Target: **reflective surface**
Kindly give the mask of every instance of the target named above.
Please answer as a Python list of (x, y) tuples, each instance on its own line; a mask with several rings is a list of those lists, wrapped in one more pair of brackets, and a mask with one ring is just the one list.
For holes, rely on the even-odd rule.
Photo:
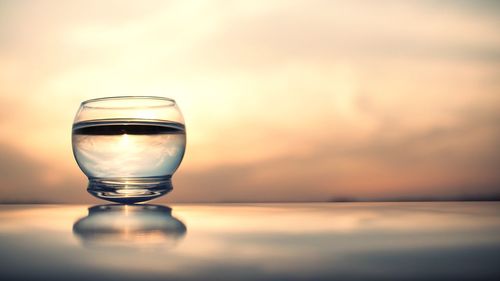
[(490, 280), (500, 278), (500, 203), (355, 203), (180, 205), (163, 206), (155, 205), (126, 206), (116, 205), (83, 206), (47, 205), (4, 205), (0, 207), (0, 263), (2, 280), (67, 280), (68, 276), (77, 280), (344, 280)]

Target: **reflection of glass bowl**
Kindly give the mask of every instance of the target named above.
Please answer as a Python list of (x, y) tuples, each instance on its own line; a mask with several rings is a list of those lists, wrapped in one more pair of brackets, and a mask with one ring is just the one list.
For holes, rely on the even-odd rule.
[(73, 225), (73, 233), (82, 240), (85, 245), (137, 247), (169, 247), (173, 245), (186, 234), (186, 227), (182, 222), (171, 215), (172, 208), (158, 205), (127, 205), (111, 204), (109, 205), (99, 205), (89, 208), (89, 212), (88, 216), (80, 219)]

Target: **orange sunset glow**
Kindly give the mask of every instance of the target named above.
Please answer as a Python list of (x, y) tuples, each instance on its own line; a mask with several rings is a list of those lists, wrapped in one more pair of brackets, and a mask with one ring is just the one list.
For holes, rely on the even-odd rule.
[(71, 126), (80, 102), (93, 98), (127, 95), (163, 96), (175, 99), (184, 116), (187, 135), (187, 149), (183, 162), (173, 178), (174, 190), (158, 202), (211, 202), (326, 201), (338, 198), (369, 200), (401, 198), (457, 198), (470, 197), (493, 198), (500, 193), (500, 5), (493, 1), (156, 1), (0, 1), (0, 202), (64, 202), (79, 203), (98, 202), (86, 192), (87, 179), (74, 161), (71, 144)]

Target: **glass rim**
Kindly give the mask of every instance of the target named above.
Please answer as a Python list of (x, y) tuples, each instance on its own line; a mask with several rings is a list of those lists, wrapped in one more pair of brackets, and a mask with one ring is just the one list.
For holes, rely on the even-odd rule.
[[(93, 108), (112, 109), (139, 108), (163, 107), (167, 107), (176, 105), (176, 101), (174, 99), (165, 97), (157, 96), (111, 96), (109, 97), (103, 97), (86, 100), (81, 103), (82, 108), (83, 107)], [(100, 105), (92, 106), (91, 103), (96, 103), (109, 101), (113, 101), (116, 100), (154, 100), (162, 102), (168, 102), (165, 104), (148, 105), (128, 106), (122, 107), (118, 106)]]

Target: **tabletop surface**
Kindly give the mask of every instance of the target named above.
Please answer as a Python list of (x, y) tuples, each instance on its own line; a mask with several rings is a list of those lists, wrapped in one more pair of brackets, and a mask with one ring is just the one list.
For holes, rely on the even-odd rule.
[(79, 205), (0, 205), (0, 279), (7, 280), (423, 280), (500, 280), (500, 202), (435, 202), (431, 203), (322, 203), (288, 204), (140, 205), (134, 206), (112, 205), (83, 206)]

